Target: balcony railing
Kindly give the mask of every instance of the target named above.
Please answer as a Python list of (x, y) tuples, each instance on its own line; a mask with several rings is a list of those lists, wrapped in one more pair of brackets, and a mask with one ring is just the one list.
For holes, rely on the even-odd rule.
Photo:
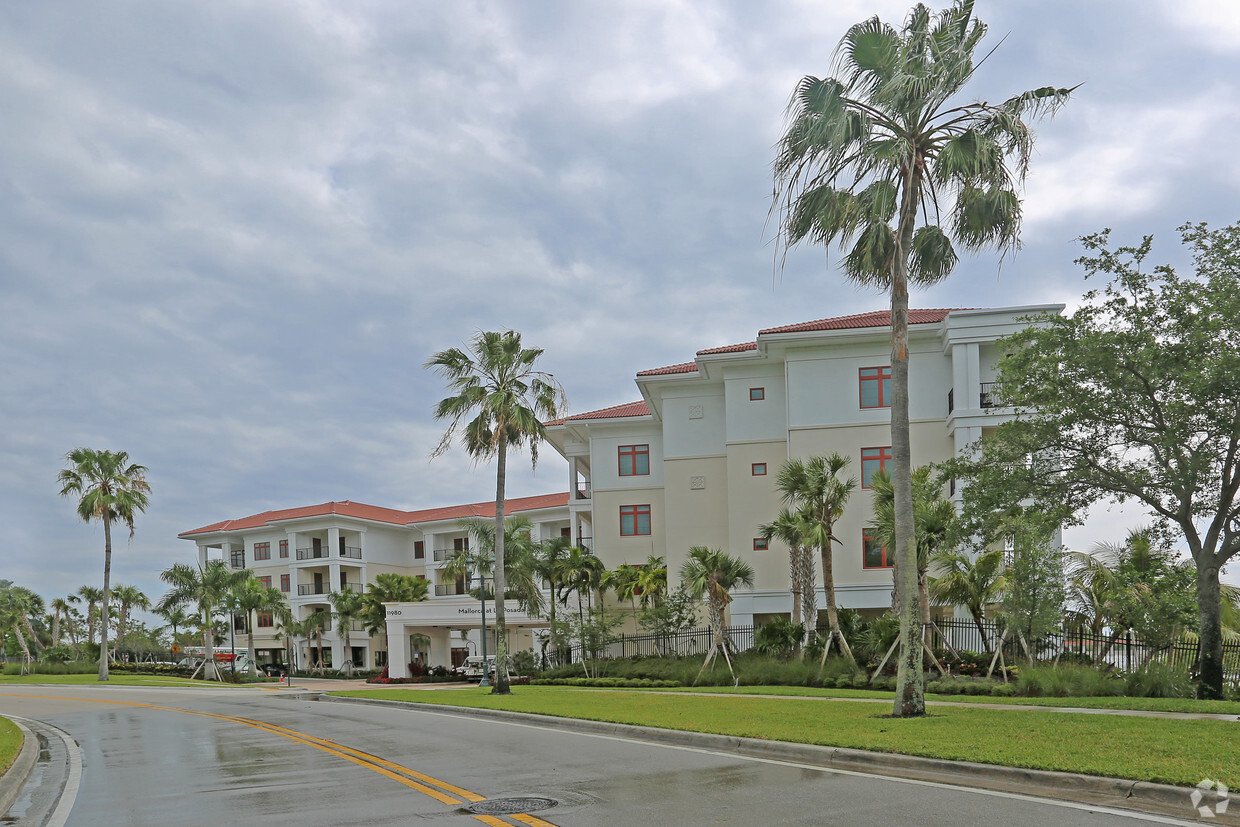
[[(334, 590), (326, 583), (318, 584), (310, 583), (312, 584), (298, 584), (297, 590), (298, 596), (328, 594)], [(345, 581), (338, 590), (342, 591), (347, 588), (355, 592), (360, 593), (364, 593), (364, 587), (361, 583)]]
[[(459, 549), (438, 549), (433, 551), (433, 560), (436, 562), (443, 562), (448, 560), (463, 550)], [(468, 551), (468, 549), (464, 549), (464, 551)]]
[(950, 415), (954, 410), (954, 389), (949, 389), (947, 396), (947, 410)]
[(995, 382), (985, 382), (980, 384), (979, 407), (984, 409), (995, 407), (999, 404), (994, 397), (992, 390)]
[(360, 547), (347, 547), (347, 546), (340, 549), (339, 556), (351, 559), (362, 559), (362, 551)]
[(436, 596), (446, 596), (467, 594), (467, 591), (463, 585), (459, 585), (455, 583), (449, 583), (447, 584), (436, 584), (434, 588), (434, 592)]
[(578, 488), (576, 491), (576, 499), (583, 500), (587, 500), (592, 498), (592, 492), (591, 487), (588, 485), (583, 488)]
[(300, 548), (296, 549), (296, 557), (298, 560), (317, 559), (329, 558), (328, 550), (322, 547), (316, 548)]

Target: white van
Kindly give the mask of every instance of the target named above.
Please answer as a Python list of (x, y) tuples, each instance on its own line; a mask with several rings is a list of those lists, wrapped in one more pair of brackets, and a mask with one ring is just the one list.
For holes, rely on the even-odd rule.
[[(455, 669), (457, 675), (470, 682), (480, 682), (483, 674), (483, 663), (484, 659), (480, 656), (468, 656), (462, 664)], [(489, 680), (494, 678), (496, 666), (496, 658), (493, 654), (486, 657), (486, 672)], [(510, 679), (517, 677), (509, 667), (508, 673)]]

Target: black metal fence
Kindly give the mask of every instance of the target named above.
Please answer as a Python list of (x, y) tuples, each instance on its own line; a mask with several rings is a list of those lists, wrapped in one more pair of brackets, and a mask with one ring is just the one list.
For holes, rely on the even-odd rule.
[[(711, 630), (707, 628), (695, 628), (671, 634), (619, 634), (612, 642), (590, 650), (589, 657), (593, 659), (614, 659), (653, 656), (684, 656), (702, 654), (709, 650), (711, 643)], [(754, 626), (733, 626), (724, 628), (725, 636), (731, 644), (733, 651), (746, 651), (754, 645)], [(579, 661), (582, 656), (582, 646), (576, 643), (572, 648), (572, 661)]]

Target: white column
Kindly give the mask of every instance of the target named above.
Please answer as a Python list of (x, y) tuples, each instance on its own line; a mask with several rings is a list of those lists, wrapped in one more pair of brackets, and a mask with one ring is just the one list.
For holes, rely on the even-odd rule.
[(208, 557), (208, 547), (203, 544), (198, 544), (198, 550), (199, 568), (205, 568)]
[[(389, 678), (405, 678), (410, 677), (408, 670), (409, 654), (408, 637), (403, 620), (398, 617), (387, 619), (388, 655)], [(396, 607), (401, 604), (391, 604)]]

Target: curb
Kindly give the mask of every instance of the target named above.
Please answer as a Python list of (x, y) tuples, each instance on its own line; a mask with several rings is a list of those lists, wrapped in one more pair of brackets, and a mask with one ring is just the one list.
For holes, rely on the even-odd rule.
[[(324, 695), (318, 701), (415, 708), (427, 711), (441, 710), (483, 718), (531, 723), (559, 730), (621, 737), (655, 743), (695, 747), (751, 757), (794, 762), (832, 769), (937, 783), (1177, 817), (1186, 821), (1199, 820), (1189, 797), (1195, 789), (1134, 780), (887, 753), (656, 728), (507, 711), (379, 699)], [(1209, 824), (1240, 826), (1240, 813), (1229, 812), (1210, 819)]]
[(17, 797), (29, 776), (35, 764), (38, 752), (37, 740), (32, 731), (20, 722), (13, 721), (23, 734), (23, 745), (15, 761), (0, 778), (0, 816), (6, 813)]

